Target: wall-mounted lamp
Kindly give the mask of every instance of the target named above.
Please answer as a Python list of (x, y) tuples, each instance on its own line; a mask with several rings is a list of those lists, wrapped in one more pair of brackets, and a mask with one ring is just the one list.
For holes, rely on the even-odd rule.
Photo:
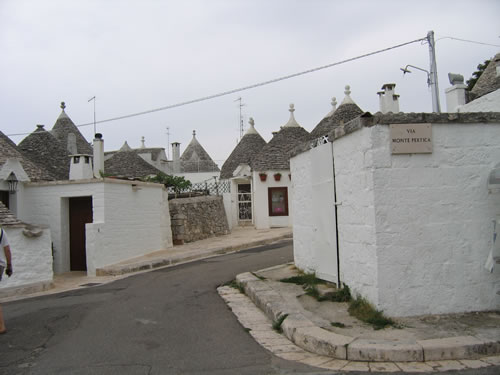
[(6, 180), (8, 183), (9, 192), (12, 194), (15, 194), (16, 190), (17, 190), (18, 180), (14, 173), (15, 172), (11, 172), (7, 178)]

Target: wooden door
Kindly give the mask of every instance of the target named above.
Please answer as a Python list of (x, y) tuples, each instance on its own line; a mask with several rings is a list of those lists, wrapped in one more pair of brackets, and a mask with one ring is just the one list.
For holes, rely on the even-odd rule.
[(85, 224), (93, 222), (92, 197), (77, 197), (69, 199), (70, 238), (70, 271), (87, 271), (86, 256), (86, 247)]

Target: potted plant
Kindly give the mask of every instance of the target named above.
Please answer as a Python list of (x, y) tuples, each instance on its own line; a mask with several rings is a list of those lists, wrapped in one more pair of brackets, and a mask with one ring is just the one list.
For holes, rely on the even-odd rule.
[(275, 173), (274, 176), (275, 181), (280, 181), (281, 177), (281, 173), (277, 172), (279, 173)]
[(259, 173), (260, 180), (263, 182), (265, 182), (267, 178), (267, 174), (265, 173)]

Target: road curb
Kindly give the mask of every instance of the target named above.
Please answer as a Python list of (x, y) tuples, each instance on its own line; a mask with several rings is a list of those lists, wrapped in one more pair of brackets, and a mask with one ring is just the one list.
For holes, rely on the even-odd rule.
[(389, 340), (370, 340), (340, 335), (317, 326), (302, 314), (288, 305), (285, 300), (264, 281), (249, 272), (237, 275), (236, 280), (244, 289), (246, 294), (256, 306), (260, 308), (270, 320), (277, 321), (281, 317), (286, 316), (281, 326), (284, 334), (287, 338), (301, 348), (316, 354), (342, 360), (357, 361), (390, 362), (419, 362), (449, 360), (475, 359), (500, 353), (500, 341), (485, 340), (474, 336), (466, 336), (404, 342)]
[(286, 239), (290, 239), (292, 235), (288, 233), (271, 238), (256, 240), (238, 244), (206, 249), (207, 250), (189, 250), (184, 254), (168, 254), (151, 259), (145, 260), (139, 260), (135, 262), (132, 260), (127, 263), (112, 265), (96, 269), (96, 276), (115, 276), (159, 268), (172, 266), (183, 263), (204, 259), (211, 257), (235, 252), (255, 247), (269, 244)]

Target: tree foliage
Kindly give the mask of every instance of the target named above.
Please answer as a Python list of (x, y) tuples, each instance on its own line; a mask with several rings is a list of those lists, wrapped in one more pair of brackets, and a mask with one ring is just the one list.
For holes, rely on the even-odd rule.
[(474, 86), (487, 67), (491, 60), (485, 60), (484, 63), (478, 65), (477, 67), (477, 71), (476, 71), (472, 73), (472, 77), (468, 80), (466, 82), (468, 91), (471, 91)]
[(188, 180), (181, 176), (168, 175), (160, 171), (156, 176), (149, 177), (145, 180), (148, 182), (162, 183), (167, 187), (172, 187), (175, 192), (178, 193), (191, 187), (192, 183)]

